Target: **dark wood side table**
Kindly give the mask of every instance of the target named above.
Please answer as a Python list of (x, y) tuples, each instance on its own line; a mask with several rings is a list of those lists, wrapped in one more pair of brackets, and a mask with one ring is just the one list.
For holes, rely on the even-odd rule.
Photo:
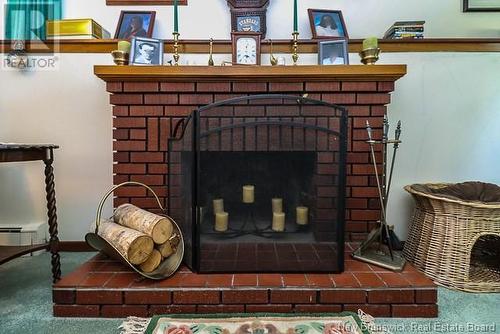
[(42, 160), (45, 165), (45, 184), (48, 220), (50, 239), (48, 243), (38, 245), (22, 246), (0, 246), (0, 264), (1, 264), (28, 253), (43, 249), (48, 249), (51, 253), (51, 259), (53, 282), (57, 282), (61, 276), (60, 256), (58, 252), (59, 246), (56, 205), (54, 176), (52, 164), (54, 159), (53, 151), (60, 146), (50, 144), (42, 145), (4, 144), (0, 144), (0, 163), (8, 162), (35, 161)]

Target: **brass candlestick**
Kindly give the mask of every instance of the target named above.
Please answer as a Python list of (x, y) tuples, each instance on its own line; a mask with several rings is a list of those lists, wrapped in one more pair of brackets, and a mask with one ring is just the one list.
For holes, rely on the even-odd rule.
[(272, 66), (276, 66), (278, 63), (278, 61), (276, 57), (274, 56), (273, 51), (273, 42), (274, 41), (270, 40), (270, 62)]
[(298, 57), (299, 59), (298, 52), (298, 41), (299, 33), (300, 32), (296, 31), (292, 33), (293, 38), (292, 53), (292, 58), (294, 65), (297, 65)]
[(173, 45), (174, 51), (174, 56), (173, 54), (174, 61), (174, 65), (176, 66), (180, 65), (178, 63), (180, 57), (178, 52), (179, 46), (179, 35), (181, 35), (177, 32), (173, 32), (174, 42), (174, 47)]
[(365, 49), (360, 52), (359, 54), (361, 58), (361, 62), (366, 65), (374, 65), (379, 59), (379, 55), (382, 49), (378, 48), (368, 48), (370, 49)]
[(214, 66), (213, 53), (213, 38), (210, 39), (209, 48), (209, 55), (208, 66)]

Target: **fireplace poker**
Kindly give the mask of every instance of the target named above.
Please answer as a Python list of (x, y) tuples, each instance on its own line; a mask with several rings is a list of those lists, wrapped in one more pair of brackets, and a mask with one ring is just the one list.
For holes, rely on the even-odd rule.
[(395, 137), (393, 145), (393, 152), (390, 170), (389, 175), (384, 202), (384, 205), (386, 209), (387, 207), (388, 199), (391, 186), (393, 173), (395, 162), (397, 151), (401, 142), (400, 140), (401, 132), (401, 121), (398, 121), (397, 126), (395, 132)]
[[(368, 144), (370, 145), (370, 149), (375, 171), (375, 174), (381, 207), (382, 216), (381, 223), (382, 224), (381, 228), (384, 228), (387, 236), (389, 252), (390, 252), (391, 260), (394, 260), (391, 241), (389, 237), (389, 230), (386, 219), (386, 213), (384, 203), (384, 198), (383, 191), (379, 177), (378, 168), (375, 154), (374, 145), (377, 142), (373, 138), (372, 133), (372, 129), (368, 121), (366, 121), (366, 128), (368, 136)], [(384, 145), (386, 145), (387, 141), (386, 139)], [(385, 128), (384, 131), (385, 133)]]

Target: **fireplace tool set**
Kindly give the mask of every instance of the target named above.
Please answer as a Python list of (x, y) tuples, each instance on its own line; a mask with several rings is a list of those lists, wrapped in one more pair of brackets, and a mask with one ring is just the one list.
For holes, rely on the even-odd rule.
[[(374, 140), (371, 126), (367, 120), (366, 127), (368, 138), (367, 142), (370, 147), (371, 157), (374, 168), (381, 210), (381, 218), (378, 226), (371, 231), (366, 239), (352, 255), (356, 259), (388, 269), (396, 271), (400, 271), (404, 268), (405, 260), (401, 254), (402, 247), (393, 230), (393, 226), (389, 226), (387, 222), (387, 206), (391, 185), (396, 156), (400, 144), (401, 128), (401, 121), (397, 123), (394, 139), (389, 139), (389, 124), (387, 118), (384, 116), (382, 140)], [(379, 172), (375, 149), (377, 145), (382, 145), (382, 176)], [(393, 149), (391, 162), (387, 179), (387, 164), (388, 148), (391, 143), (393, 145)]]

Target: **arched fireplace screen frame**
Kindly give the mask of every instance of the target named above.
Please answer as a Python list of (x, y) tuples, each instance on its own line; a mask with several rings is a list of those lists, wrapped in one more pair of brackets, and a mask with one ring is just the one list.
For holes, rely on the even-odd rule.
[[(202, 264), (202, 250), (200, 221), (202, 216), (200, 202), (200, 152), (207, 151), (207, 147), (202, 147), (209, 136), (245, 129), (263, 127), (269, 128), (274, 127), (292, 129), (302, 129), (306, 133), (322, 134), (326, 138), (328, 152), (333, 144), (328, 144), (331, 137), (336, 141), (335, 164), (337, 169), (335, 178), (335, 207), (337, 228), (335, 236), (338, 254), (335, 264), (321, 268), (299, 268), (292, 270), (277, 268), (280, 272), (295, 271), (322, 272), (320, 271), (339, 272), (343, 271), (345, 210), (346, 167), (348, 115), (345, 108), (337, 105), (305, 97), (274, 94), (244, 96), (221, 101), (201, 107), (176, 123), (172, 131), (173, 136), (169, 139), (167, 160), (169, 164), (167, 192), (169, 214), (178, 221), (185, 235), (186, 245), (186, 264), (192, 269), (199, 272), (235, 272), (266, 271), (266, 268), (247, 269), (229, 268), (224, 269), (218, 268), (210, 269)], [(267, 110), (271, 107), (278, 107), (284, 109), (286, 116), (275, 113), (271, 115), (261, 114), (253, 116), (245, 114), (245, 121), (227, 124), (221, 124), (209, 127), (205, 118), (232, 119), (243, 118), (236, 112), (238, 106), (243, 106), (249, 109), (258, 108)], [(185, 162), (177, 153), (182, 153), (183, 157), (187, 156), (189, 163)], [(229, 113), (223, 113), (224, 108), (233, 110)], [(268, 143), (268, 149), (263, 151), (272, 153)], [(170, 168), (176, 164), (180, 164), (179, 168)], [(289, 112), (296, 110), (296, 115)], [(189, 201), (191, 210), (187, 209)], [(316, 120), (323, 120), (322, 124)], [(257, 148), (253, 151), (261, 151)], [(186, 170), (185, 165), (190, 166)]]

